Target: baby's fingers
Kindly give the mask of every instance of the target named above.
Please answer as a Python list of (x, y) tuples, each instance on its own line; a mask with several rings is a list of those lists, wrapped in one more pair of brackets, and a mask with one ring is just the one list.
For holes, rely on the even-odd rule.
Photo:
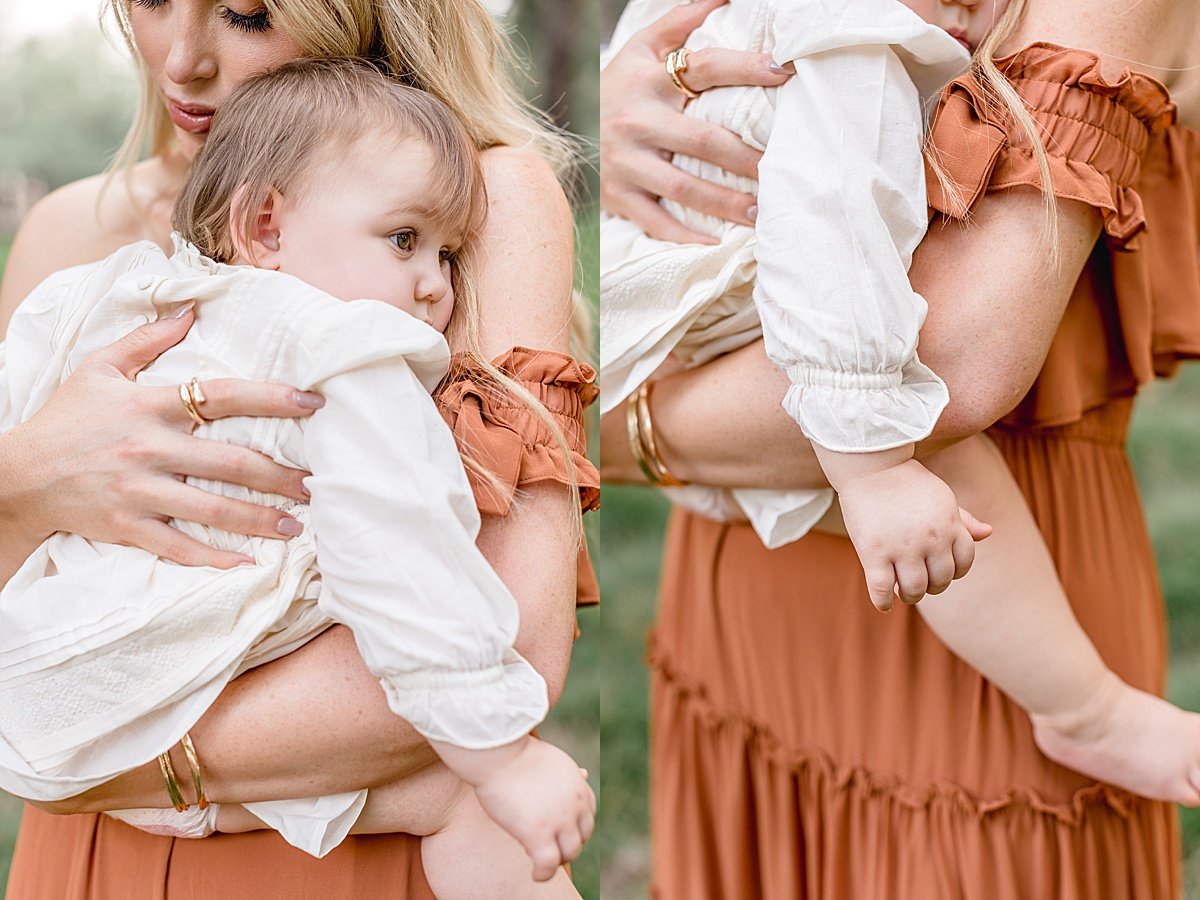
[(584, 840), (576, 824), (558, 833), (556, 840), (561, 859), (564, 863), (576, 859), (581, 852)]
[(556, 872), (563, 861), (557, 842), (546, 842), (537, 847), (530, 850), (529, 855), (533, 863), (533, 880), (540, 882), (548, 881)]
[(967, 574), (974, 562), (976, 550), (975, 543), (970, 534), (961, 531), (952, 544), (951, 551), (955, 566), (954, 579), (958, 579)]
[(983, 540), (990, 536), (993, 530), (991, 525), (978, 519), (972, 514), (966, 510), (960, 507), (959, 512), (963, 525), (967, 530), (973, 540), (978, 541)]
[(923, 559), (897, 561), (895, 565), (897, 592), (903, 602), (910, 605), (918, 603), (928, 591), (929, 579)]
[(893, 606), (895, 579), (894, 570), (890, 564), (877, 564), (865, 569), (868, 592), (873, 605), (882, 612), (889, 612)]
[(955, 577), (956, 567), (955, 561), (951, 550), (947, 550), (936, 555), (928, 557), (925, 562), (928, 579), (927, 593), (933, 595), (940, 594), (949, 587)]

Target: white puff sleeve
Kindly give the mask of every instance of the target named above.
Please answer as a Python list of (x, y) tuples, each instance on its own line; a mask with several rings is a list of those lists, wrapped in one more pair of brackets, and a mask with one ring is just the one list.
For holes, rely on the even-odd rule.
[[(330, 617), (351, 627), (367, 667), (380, 678), (392, 709), (427, 737), (470, 749), (495, 747), (527, 735), (546, 715), (548, 703), (545, 681), (512, 647), (518, 625), (517, 603), (475, 545), (480, 519), (455, 445), (429, 394), (449, 358), (443, 339), (426, 325), (376, 301), (351, 302), (329, 320), (313, 322), (304, 341), (311, 388), (324, 394), (327, 404), (306, 423), (303, 447), (313, 474), (306, 482), (312, 496), (310, 513), (317, 540), (317, 561), (323, 580), (319, 604)], [(338, 348), (355, 347), (350, 362)]]
[(812, 441), (837, 452), (862, 452), (889, 449), (927, 437), (949, 397), (945, 386), (916, 356), (918, 333), (927, 311), (924, 299), (911, 288), (906, 271), (927, 224), (921, 152), (920, 98), (902, 62), (888, 45), (867, 43), (794, 59), (796, 75), (778, 90), (773, 130), (759, 168), (759, 212), (756, 224), (758, 279), (754, 297), (761, 317), (768, 356), (786, 370), (791, 384), (782, 404)]

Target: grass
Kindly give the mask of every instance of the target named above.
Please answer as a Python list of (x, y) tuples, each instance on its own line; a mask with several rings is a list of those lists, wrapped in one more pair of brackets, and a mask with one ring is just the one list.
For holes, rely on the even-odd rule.
[[(605, 679), (601, 702), (602, 763), (601, 828), (596, 841), (601, 858), (605, 900), (640, 900), (646, 896), (649, 871), (647, 798), (649, 787), (645, 760), (647, 672), (642, 661), (646, 633), (653, 618), (666, 505), (652, 490), (606, 487), (601, 523), (601, 580), (605, 612), (599, 631), (605, 654)], [(1200, 532), (1200, 483), (1194, 463), (1200, 450), (1200, 366), (1185, 367), (1178, 379), (1149, 386), (1141, 394), (1129, 442), (1160, 569), (1171, 635), (1170, 698), (1189, 709), (1200, 709), (1200, 558), (1194, 535)], [(1200, 810), (1181, 810), (1186, 897), (1200, 900)]]

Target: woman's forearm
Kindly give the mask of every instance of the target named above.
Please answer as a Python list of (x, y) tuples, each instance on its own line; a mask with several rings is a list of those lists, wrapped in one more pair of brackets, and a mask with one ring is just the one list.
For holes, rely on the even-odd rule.
[[(987, 428), (1013, 408), (1036, 378), (1073, 287), (1099, 235), (1100, 215), (1081, 202), (1058, 202), (1059, 266), (1051, 269), (1049, 249), (1042, 234), (1043, 200), (1035, 190), (1017, 189), (992, 195), (975, 211), (968, 226), (935, 223), (917, 252), (910, 273), (911, 282), (930, 304), (918, 351), (922, 359), (947, 382), (951, 400), (930, 437), (917, 448), (920, 455)], [(689, 481), (722, 487), (811, 488), (827, 484), (806, 438), (780, 405), (787, 388), (786, 376), (767, 359), (759, 342), (694, 370), (669, 376), (656, 384), (651, 400), (655, 433), (663, 458), (673, 475)], [(604, 476), (613, 480), (641, 480), (628, 449), (621, 409), (603, 423)]]
[[(227, 803), (314, 796), (358, 789), (399, 779), (436, 760), (425, 739), (390, 710), (378, 681), (366, 668), (348, 630), (337, 625), (286, 657), (248, 672), (231, 683), (190, 732), (200, 757), (206, 793), (213, 802)], [(42, 807), (57, 813), (95, 812), (109, 809), (170, 806), (167, 793), (156, 761), (121, 776), (82, 795)], [(177, 771), (187, 771), (187, 762), (175, 747)]]
[(47, 536), (28, 522), (29, 502), (28, 491), (30, 473), (24, 457), (27, 449), (22, 432), (18, 428), (0, 434), (0, 587), (1, 589)]

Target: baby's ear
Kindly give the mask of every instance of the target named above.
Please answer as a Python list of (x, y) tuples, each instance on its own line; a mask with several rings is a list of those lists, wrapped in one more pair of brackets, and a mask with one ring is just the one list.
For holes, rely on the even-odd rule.
[(280, 240), (284, 198), (278, 190), (271, 188), (256, 209), (250, 209), (251, 198), (248, 184), (237, 188), (230, 205), (231, 240), (236, 252), (236, 262), (262, 268), (278, 270), (280, 266)]

